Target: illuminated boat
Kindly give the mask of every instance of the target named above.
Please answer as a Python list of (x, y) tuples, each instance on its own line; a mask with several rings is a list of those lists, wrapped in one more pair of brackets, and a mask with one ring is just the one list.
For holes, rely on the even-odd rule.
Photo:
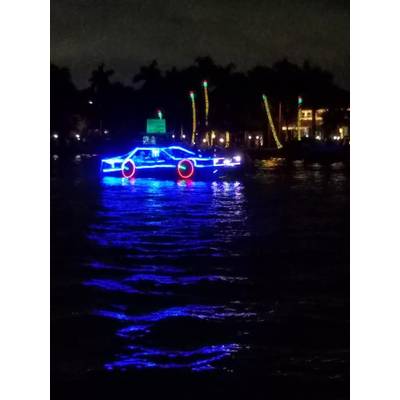
[(241, 165), (241, 156), (237, 155), (230, 157), (221, 157), (204, 155), (200, 152), (195, 152), (179, 146), (168, 146), (164, 147), (150, 146), (140, 146), (135, 148), (130, 152), (124, 155), (115, 157), (102, 159), (101, 164), (101, 169), (102, 173), (116, 176), (121, 176), (129, 179), (135, 177), (150, 177), (167, 176), (171, 177), (171, 175), (179, 179), (186, 179), (201, 178), (218, 175), (223, 171), (231, 170)]

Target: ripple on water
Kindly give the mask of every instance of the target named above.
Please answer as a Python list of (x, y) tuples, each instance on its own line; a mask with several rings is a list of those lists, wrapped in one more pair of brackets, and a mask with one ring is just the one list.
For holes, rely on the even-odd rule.
[[(96, 222), (89, 227), (88, 238), (96, 245), (107, 249), (122, 250), (117, 262), (107, 263), (101, 260), (91, 259), (89, 265), (94, 274), (83, 282), (85, 286), (107, 293), (118, 293), (128, 296), (144, 296), (162, 299), (171, 296), (180, 302), (189, 300), (181, 295), (183, 288), (234, 285), (247, 279), (234, 273), (223, 273), (213, 266), (212, 259), (237, 255), (235, 244), (240, 238), (249, 236), (244, 188), (240, 182), (181, 182), (146, 180), (127, 181), (116, 178), (105, 178), (103, 182), (101, 206), (97, 213)], [(244, 321), (255, 318), (256, 314), (248, 310), (240, 309), (240, 302), (225, 305), (183, 304), (165, 308), (161, 307), (147, 313), (128, 313), (124, 311), (130, 304), (120, 305), (117, 310), (105, 302), (104, 308), (93, 310), (95, 316), (117, 321), (121, 325), (114, 334), (127, 342), (115, 356), (105, 364), (105, 369), (148, 368), (188, 368), (195, 371), (212, 369), (220, 361), (239, 351), (242, 346), (237, 343), (224, 341), (233, 334), (215, 334), (222, 328), (225, 321)], [(196, 343), (181, 339), (179, 343), (163, 343), (177, 336), (177, 326), (182, 331), (192, 327), (199, 337)], [(177, 267), (174, 261), (185, 257), (192, 259), (204, 259), (204, 268), (194, 269), (191, 263)], [(147, 262), (154, 257), (163, 261), (161, 265)], [(106, 277), (100, 275), (107, 272)]]

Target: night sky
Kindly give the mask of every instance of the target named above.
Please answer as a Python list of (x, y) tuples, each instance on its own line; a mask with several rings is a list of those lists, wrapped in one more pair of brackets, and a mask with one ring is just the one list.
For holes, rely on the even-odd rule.
[(115, 78), (129, 84), (133, 75), (138, 72), (139, 67), (156, 58), (162, 68), (174, 66), (183, 67), (191, 64), (195, 57), (210, 55), (217, 63), (226, 64), (233, 61), (239, 70), (246, 70), (257, 64), (270, 65), (283, 57), (300, 64), (306, 59), (332, 71), (337, 83), (345, 88), (349, 88), (349, 54), (350, 50), (349, 35), (349, 0), (108, 0), (51, 0), (51, 61), (57, 65), (70, 67), (75, 83), (80, 87), (86, 86), (90, 73), (101, 61), (116, 72)]

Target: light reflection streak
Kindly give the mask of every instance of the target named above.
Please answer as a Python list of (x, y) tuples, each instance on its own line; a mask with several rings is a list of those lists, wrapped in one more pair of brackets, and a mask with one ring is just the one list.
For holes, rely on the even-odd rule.
[(156, 322), (173, 317), (188, 317), (209, 320), (223, 320), (226, 318), (252, 318), (256, 316), (256, 313), (238, 311), (233, 308), (222, 306), (190, 305), (184, 305), (186, 306), (172, 307), (147, 314), (134, 316), (130, 316), (124, 313), (105, 310), (99, 310), (94, 312), (95, 315), (134, 322)]
[[(145, 348), (137, 346), (132, 346), (133, 354), (130, 356), (124, 356), (120, 359), (106, 364), (105, 368), (109, 370), (117, 368), (135, 367), (139, 369), (144, 368), (166, 368), (170, 369), (183, 368), (189, 368), (194, 371), (198, 371), (211, 370), (216, 368), (211, 364), (230, 356), (240, 350), (239, 344), (225, 344), (223, 345), (214, 345), (201, 347), (195, 350), (187, 351), (154, 349)], [(198, 358), (194, 360), (189, 360), (194, 357)]]
[[(239, 277), (219, 275), (199, 275), (185, 276), (153, 274), (136, 273), (120, 280), (115, 279), (90, 279), (83, 282), (83, 286), (95, 287), (102, 290), (120, 292), (128, 294), (136, 293), (136, 294), (159, 295), (167, 295), (168, 292), (156, 291), (132, 287), (133, 284), (149, 283), (154, 286), (162, 287), (163, 286), (179, 286), (181, 287), (203, 283), (212, 282), (216, 283), (220, 282), (224, 283), (234, 283), (247, 280), (247, 278), (238, 276)], [(162, 272), (167, 273), (168, 268)], [(125, 271), (130, 269), (124, 268)]]
[[(242, 347), (238, 344), (216, 344), (189, 350), (183, 350), (160, 348), (147, 347), (135, 345), (128, 345), (129, 354), (120, 355), (116, 360), (105, 364), (105, 368), (109, 370), (121, 368), (122, 369), (129, 367), (134, 368), (189, 368), (195, 371), (214, 369), (213, 363), (222, 359), (230, 356)], [(132, 325), (126, 326), (118, 330), (117, 335), (123, 338), (134, 340), (139, 338), (150, 332), (153, 327), (160, 321), (172, 318), (187, 317), (210, 321), (215, 320), (225, 320), (226, 318), (253, 319), (256, 317), (256, 313), (239, 311), (232, 308), (221, 306), (190, 305), (179, 307), (173, 307), (153, 312), (147, 314), (134, 316), (121, 312), (106, 310), (98, 310), (94, 312), (95, 315), (113, 319), (123, 322), (135, 323)]]

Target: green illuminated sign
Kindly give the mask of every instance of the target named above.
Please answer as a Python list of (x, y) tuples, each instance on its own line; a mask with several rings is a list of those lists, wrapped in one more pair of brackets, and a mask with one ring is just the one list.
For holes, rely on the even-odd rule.
[(162, 134), (166, 133), (166, 121), (167, 120), (158, 118), (159, 119), (147, 119), (147, 123), (146, 132), (149, 134)]

